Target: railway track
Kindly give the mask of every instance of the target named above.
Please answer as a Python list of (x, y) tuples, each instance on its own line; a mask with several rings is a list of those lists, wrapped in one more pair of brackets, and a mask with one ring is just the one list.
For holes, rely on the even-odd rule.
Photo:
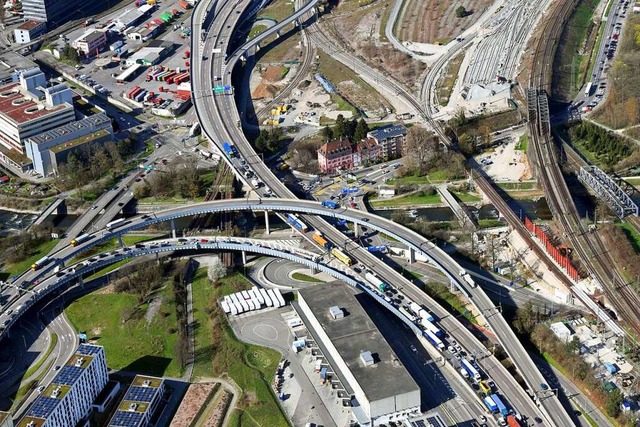
[[(639, 336), (640, 334), (640, 299), (630, 287), (624, 277), (613, 267), (615, 263), (598, 234), (585, 230), (561, 170), (557, 147), (552, 136), (549, 122), (548, 99), (545, 91), (551, 88), (552, 65), (554, 60), (556, 43), (562, 33), (563, 24), (570, 15), (575, 5), (575, 0), (563, 2), (555, 18), (544, 21), (544, 26), (540, 34), (547, 36), (538, 38), (534, 46), (532, 70), (530, 76), (527, 97), (529, 112), (529, 128), (532, 141), (530, 155), (554, 218), (563, 230), (564, 237), (568, 240), (580, 259), (581, 264), (591, 277), (598, 282), (614, 309)], [(565, 151), (577, 165), (582, 164), (583, 160), (570, 148)], [(571, 288), (573, 283), (565, 279), (566, 284)]]
[(308, 36), (303, 31), (303, 42), (305, 46), (303, 61), (294, 78), (283, 90), (276, 95), (270, 103), (257, 112), (256, 117), (258, 118), (258, 122), (269, 114), (270, 110), (280, 104), (303, 80), (306, 77), (310, 70), (314, 60), (314, 56), (315, 49)]

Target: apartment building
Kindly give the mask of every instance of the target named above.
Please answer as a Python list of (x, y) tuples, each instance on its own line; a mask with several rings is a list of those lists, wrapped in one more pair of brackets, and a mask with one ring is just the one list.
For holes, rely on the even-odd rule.
[(17, 425), (19, 427), (62, 427), (75, 426), (89, 415), (93, 402), (107, 383), (108, 377), (106, 359), (103, 347), (89, 344), (81, 344), (65, 365), (62, 366), (53, 380), (32, 404)]
[(107, 427), (145, 427), (151, 424), (151, 420), (161, 401), (165, 390), (164, 380), (160, 378), (147, 376), (137, 375), (127, 391), (110, 421)]

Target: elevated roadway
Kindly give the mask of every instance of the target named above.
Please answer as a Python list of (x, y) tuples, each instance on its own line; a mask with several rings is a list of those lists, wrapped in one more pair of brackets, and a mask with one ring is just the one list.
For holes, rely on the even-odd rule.
[[(290, 211), (315, 215), (325, 215), (339, 219), (345, 219), (390, 234), (429, 257), (443, 256), (446, 262), (453, 262), (446, 254), (420, 236), (388, 220), (368, 213), (350, 209), (328, 210), (316, 202), (297, 200), (271, 199), (233, 199), (198, 204), (193, 206), (177, 208), (151, 215), (144, 215), (129, 219), (119, 228), (111, 232), (104, 230), (93, 234), (93, 238), (75, 247), (69, 246), (62, 251), (52, 255), (56, 262), (68, 261), (81, 252), (97, 244), (136, 229), (143, 228), (155, 223), (198, 214), (234, 210), (255, 210)], [(499, 361), (488, 355), (487, 351), (459, 321), (441, 308), (421, 291), (404, 279), (397, 277), (397, 272), (388, 266), (377, 261), (369, 262), (363, 255), (370, 255), (367, 251), (349, 240), (344, 246), (351, 257), (360, 258), (384, 280), (394, 284), (409, 297), (428, 306), (441, 320), (441, 325), (470, 350), (481, 356), (483, 369), (502, 387), (510, 402), (523, 414), (534, 416), (537, 412), (536, 408)], [(53, 274), (53, 263), (38, 271), (29, 273), (29, 279), (39, 282), (32, 290), (19, 294), (15, 288), (8, 290), (17, 296), (5, 307), (5, 315), (0, 319), (5, 320), (9, 310), (13, 310), (12, 322), (34, 301), (44, 296), (42, 289), (49, 291), (49, 285), (60, 280)], [(502, 318), (495, 307), (484, 294), (475, 289), (470, 289), (470, 294), (475, 303), (485, 307), (484, 315), (490, 319)], [(71, 278), (106, 265), (105, 260), (97, 258), (88, 265), (74, 271)], [(324, 234), (338, 245), (346, 238), (332, 227), (327, 227)], [(162, 247), (145, 249), (144, 254), (162, 251)], [(340, 264), (336, 268), (342, 268), (347, 275), (347, 267)], [(338, 235), (330, 235), (329, 230), (335, 231)], [(406, 232), (412, 235), (406, 240)], [(404, 237), (396, 235), (399, 231)]]
[[(194, 91), (195, 98), (194, 103), (205, 135), (220, 148), (224, 140), (236, 145), (239, 155), (248, 163), (251, 170), (279, 197), (292, 197), (292, 193), (277, 179), (259, 158), (244, 136), (240, 127), (241, 122), (232, 97), (224, 96), (201, 95), (196, 88), (210, 89), (213, 76), (219, 76), (222, 71), (222, 84), (231, 85), (231, 72), (240, 59), (239, 53), (249, 49), (246, 44), (225, 63), (224, 55), (217, 54), (210, 63), (213, 67), (208, 67), (199, 59), (208, 52), (222, 45), (222, 51), (226, 52), (225, 44), (231, 37), (228, 30), (232, 31), (237, 19), (233, 17), (233, 6), (224, 5), (213, 22), (203, 45), (193, 46), (194, 60), (192, 64)], [(552, 425), (572, 425), (573, 423), (555, 396), (548, 396), (541, 387), (545, 380), (537, 369), (513, 332), (486, 295), (479, 287), (465, 291), (458, 275), (461, 269), (447, 255), (440, 266), (458, 287), (470, 295), (474, 303), (485, 317), (518, 368), (529, 387), (540, 403), (548, 422)], [(385, 265), (378, 262), (376, 258), (358, 246), (346, 242), (344, 248), (349, 254), (362, 263), (371, 267), (384, 279), (394, 284), (403, 283), (397, 272)], [(334, 242), (338, 242), (345, 237), (328, 224), (323, 221), (311, 217), (304, 219)], [(392, 222), (377, 229), (389, 234), (391, 229), (398, 226), (401, 235), (406, 236), (412, 232)], [(425, 239), (414, 233), (410, 239), (418, 239), (413, 246), (423, 253), (422, 245), (428, 245)], [(202, 3), (196, 7), (192, 18), (202, 22), (204, 14), (204, 8)], [(323, 44), (326, 40), (320, 32), (310, 31), (311, 36), (315, 43)], [(302, 9), (288, 19), (280, 23), (291, 22), (301, 15)], [(265, 37), (274, 32), (276, 27), (272, 27), (260, 36)], [(237, 171), (240, 167), (231, 159), (224, 157)], [(258, 194), (266, 194), (266, 190), (258, 190)], [(363, 70), (371, 71), (371, 67), (365, 66)], [(406, 239), (402, 238), (403, 243), (412, 244)], [(438, 248), (429, 248), (437, 253)], [(511, 389), (511, 394), (516, 395), (515, 391)], [(298, 205), (304, 202), (294, 201)], [(418, 108), (422, 111), (422, 107), (418, 104)]]

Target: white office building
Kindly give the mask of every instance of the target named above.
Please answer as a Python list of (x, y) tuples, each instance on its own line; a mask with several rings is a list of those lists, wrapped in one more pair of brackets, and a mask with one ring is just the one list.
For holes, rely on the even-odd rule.
[(108, 379), (107, 365), (103, 347), (86, 344), (81, 344), (64, 366), (62, 366), (53, 380), (27, 410), (26, 415), (18, 422), (17, 427), (65, 427), (74, 426), (89, 415), (93, 402), (107, 383)]
[(364, 427), (403, 421), (420, 412), (421, 393), (419, 387), (407, 371), (361, 305), (359, 299), (363, 293), (343, 283), (333, 282), (300, 290), (296, 309), (325, 357), (327, 362), (338, 378), (342, 379), (348, 393), (352, 393), (351, 405), (355, 416), (359, 424)]

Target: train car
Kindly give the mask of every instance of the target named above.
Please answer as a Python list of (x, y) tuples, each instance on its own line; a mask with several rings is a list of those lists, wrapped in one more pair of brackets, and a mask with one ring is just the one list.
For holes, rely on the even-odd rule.
[(91, 234), (85, 233), (71, 240), (70, 244), (75, 247), (76, 246), (88, 240), (93, 236)]
[(330, 249), (332, 245), (323, 237), (321, 233), (316, 231), (312, 236), (313, 240), (325, 249)]
[(423, 335), (429, 342), (435, 346), (438, 350), (443, 351), (445, 347), (444, 343), (434, 334), (428, 330), (424, 330), (426, 331), (423, 331)]
[(439, 337), (441, 337), (443, 334), (442, 330), (438, 328), (435, 324), (426, 319), (422, 318), (421, 317), (420, 322), (425, 329), (429, 331), (435, 335)]
[(345, 265), (350, 266), (353, 264), (352, 259), (347, 255), (337, 248), (333, 248), (330, 253), (336, 258), (345, 264)]

